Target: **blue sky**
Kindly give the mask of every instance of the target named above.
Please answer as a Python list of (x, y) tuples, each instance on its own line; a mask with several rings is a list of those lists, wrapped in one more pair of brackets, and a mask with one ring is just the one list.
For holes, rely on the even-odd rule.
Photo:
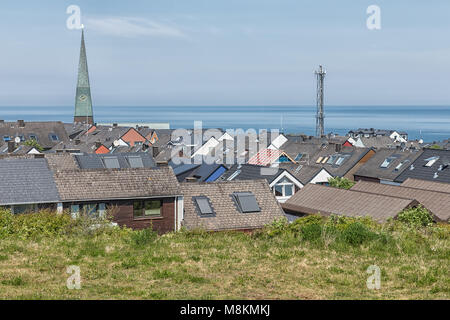
[[(450, 0), (421, 0), (339, 0), (184, 0), (80, 1), (44, 0), (36, 1), (4, 0), (0, 5), (0, 33), (3, 44), (0, 53), (0, 106), (18, 105), (67, 106), (74, 102), (80, 40), (80, 31), (66, 29), (67, 7), (72, 4), (80, 6), (85, 27), (88, 59), (94, 105), (304, 105), (315, 104), (314, 70), (322, 63), (327, 70), (325, 103), (331, 105), (450, 105), (449, 77), (450, 73)], [(381, 7), (381, 30), (366, 29), (367, 7), (373, 3)]]

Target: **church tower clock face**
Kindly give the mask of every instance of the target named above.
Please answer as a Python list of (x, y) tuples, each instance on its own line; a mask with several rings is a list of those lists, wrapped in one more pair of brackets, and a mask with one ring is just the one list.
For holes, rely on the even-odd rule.
[(87, 97), (87, 96), (83, 94), (79, 96), (79, 100), (83, 102), (86, 101)]

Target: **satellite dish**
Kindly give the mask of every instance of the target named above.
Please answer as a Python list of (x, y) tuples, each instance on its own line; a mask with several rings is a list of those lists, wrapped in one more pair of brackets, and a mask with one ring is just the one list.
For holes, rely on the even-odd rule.
[(118, 140), (115, 140), (113, 143), (114, 146), (117, 147), (121, 144), (120, 143)]
[(20, 143), (21, 142), (21, 138), (20, 137), (16, 137), (14, 141), (16, 142), (14, 143)]

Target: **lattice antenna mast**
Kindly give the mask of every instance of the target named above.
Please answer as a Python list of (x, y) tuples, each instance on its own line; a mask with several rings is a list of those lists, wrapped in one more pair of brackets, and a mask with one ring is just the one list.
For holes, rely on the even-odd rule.
[(324, 80), (326, 73), (326, 72), (320, 64), (319, 69), (319, 70), (315, 72), (317, 80), (317, 93), (316, 102), (317, 106), (316, 123), (316, 137), (322, 137), (324, 134)]

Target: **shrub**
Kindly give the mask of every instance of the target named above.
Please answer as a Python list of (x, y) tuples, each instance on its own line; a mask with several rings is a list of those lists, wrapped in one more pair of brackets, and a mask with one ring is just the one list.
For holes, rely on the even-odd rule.
[(422, 227), (429, 226), (433, 223), (433, 219), (432, 216), (428, 210), (419, 205), (418, 207), (414, 208), (407, 209), (401, 212), (398, 216), (398, 220), (412, 227)]
[(300, 227), (302, 239), (309, 241), (314, 242), (318, 241), (321, 237), (322, 233), (322, 225), (318, 223), (311, 223), (301, 226), (301, 229)]
[(343, 189), (349, 189), (356, 183), (346, 178), (340, 177), (335, 177), (333, 178), (329, 178), (328, 181), (330, 186)]
[(347, 243), (355, 246), (363, 243), (376, 237), (376, 234), (370, 230), (367, 226), (360, 222), (354, 222), (349, 224), (347, 228), (344, 229), (341, 233), (342, 239)]
[(150, 228), (135, 231), (131, 233), (131, 241), (134, 245), (139, 246), (143, 246), (152, 242), (156, 240), (157, 236), (157, 233)]

